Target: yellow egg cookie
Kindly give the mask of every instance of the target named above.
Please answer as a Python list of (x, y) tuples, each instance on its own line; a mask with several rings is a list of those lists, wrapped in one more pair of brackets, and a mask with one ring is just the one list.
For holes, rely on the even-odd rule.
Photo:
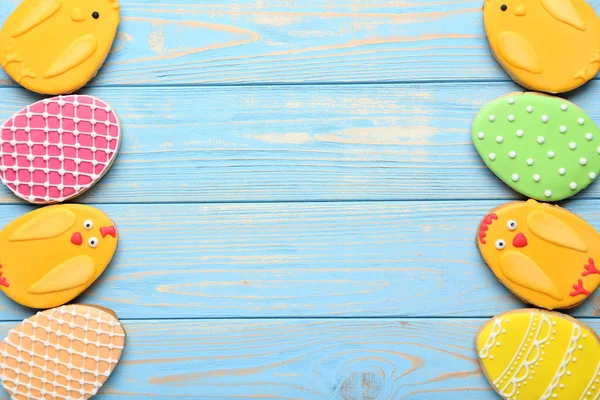
[(0, 59), (7, 74), (24, 87), (32, 91), (43, 94), (68, 94), (82, 87), (95, 76), (107, 57), (115, 37), (120, 20), (118, 0), (23, 0), (13, 13), (9, 16), (0, 32)]
[(0, 289), (15, 302), (28, 307), (42, 309), (59, 306), (70, 301), (79, 295), (97, 279), (109, 264), (117, 247), (118, 237), (115, 225), (105, 213), (93, 207), (75, 204), (61, 204), (38, 209), (20, 217), (10, 223), (0, 231)]
[(476, 339), (476, 347), (482, 368), (490, 384), (504, 399), (519, 400), (546, 400), (561, 399), (594, 400), (600, 398), (600, 342), (594, 331), (585, 325), (568, 316), (555, 312), (533, 309), (521, 309), (498, 315), (483, 326), (478, 333)]
[(555, 93), (570, 91), (582, 85), (594, 77), (600, 68), (600, 20), (592, 7), (583, 0), (484, 0), (484, 23), (487, 36), (493, 55), (515, 82), (531, 90)]
[(574, 307), (585, 300), (600, 284), (600, 234), (584, 220), (572, 213), (558, 206), (528, 200), (527, 202), (511, 202), (493, 210), (480, 222), (476, 241), (482, 257), (500, 281), (510, 290), (524, 301), (537, 306), (549, 309)]
[(0, 381), (13, 400), (48, 400), (87, 399), (96, 394), (114, 370), (122, 354), (125, 344), (125, 330), (113, 312), (97, 306), (79, 305), (69, 305), (40, 312), (22, 322), (8, 333), (0, 345)]

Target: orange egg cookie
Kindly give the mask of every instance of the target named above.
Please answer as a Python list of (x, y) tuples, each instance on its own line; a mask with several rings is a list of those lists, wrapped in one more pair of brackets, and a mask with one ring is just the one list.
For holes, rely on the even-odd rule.
[(486, 33), (493, 55), (515, 82), (532, 90), (554, 93), (570, 91), (582, 85), (594, 77), (600, 68), (600, 20), (592, 7), (583, 0), (486, 0), (484, 6), (484, 21)]
[(105, 213), (93, 207), (75, 204), (63, 204), (41, 208), (20, 217), (10, 223), (0, 231), (0, 289), (9, 297), (21, 305), (41, 309), (59, 306), (70, 301), (79, 295), (97, 279), (109, 264), (117, 247), (118, 237), (115, 225)]
[(571, 317), (554, 312), (532, 309), (523, 309), (501, 314), (486, 323), (480, 330), (476, 338), (476, 346), (481, 365), (486, 377), (493, 387), (504, 399), (517, 400), (561, 400), (595, 400), (600, 398), (600, 344), (598, 338), (592, 329)]
[(96, 394), (114, 370), (121, 356), (125, 343), (125, 330), (112, 311), (100, 307), (83, 305), (69, 305), (41, 312), (25, 320), (9, 332), (0, 345), (0, 379), (3, 386), (10, 394), (12, 400), (87, 399)]
[(80, 88), (93, 78), (104, 62), (113, 43), (120, 20), (118, 0), (23, 0), (13, 13), (9, 16), (0, 32), (0, 59), (7, 74), (24, 87), (32, 91), (43, 94), (68, 94)]
[(584, 301), (600, 284), (600, 236), (592, 226), (574, 214), (556, 206), (529, 200), (525, 202), (515, 202), (506, 204), (494, 210), (483, 219), (478, 229), (477, 244), (483, 258), (497, 277), (507, 288), (524, 301), (537, 306), (549, 309), (573, 307)]

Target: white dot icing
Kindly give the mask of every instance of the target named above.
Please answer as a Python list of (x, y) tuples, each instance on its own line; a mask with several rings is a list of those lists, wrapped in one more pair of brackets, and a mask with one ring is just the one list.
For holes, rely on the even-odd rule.
[(494, 153), (490, 153), (488, 157), (489, 157), (490, 160), (494, 161), (496, 158), (496, 154)]
[(516, 134), (517, 136), (518, 137), (522, 137), (524, 133), (523, 130), (517, 130)]
[(571, 182), (569, 185), (570, 189), (573, 190), (577, 189), (577, 183), (575, 182)]
[(588, 141), (591, 141), (593, 138), (593, 134), (591, 133), (587, 133), (585, 136)]
[(529, 113), (533, 112), (534, 108), (530, 105), (526, 107), (527, 112)]
[(547, 155), (549, 158), (553, 158), (555, 157), (555, 153), (553, 151), (549, 151), (548, 150)]
[(541, 120), (543, 123), (547, 123), (549, 119), (549, 117), (548, 116), (544, 114), (544, 115), (541, 116)]
[(560, 126), (559, 129), (559, 131), (562, 133), (566, 133), (567, 129), (567, 127), (563, 125), (564, 126)]
[(491, 122), (495, 121), (495, 117), (494, 115), (490, 115), (488, 118), (490, 122)]
[(508, 115), (508, 117), (507, 117), (510, 122), (513, 122), (515, 119), (514, 115), (510, 114), (512, 115)]
[(537, 139), (537, 141), (539, 144), (543, 144), (545, 141), (544, 137), (543, 136), (539, 136)]
[(534, 162), (533, 158), (528, 158), (527, 161), (526, 161), (529, 166), (533, 165), (534, 163)]
[(477, 136), (478, 136), (479, 139), (484, 139), (485, 135), (484, 132), (479, 132)]
[(585, 121), (584, 118), (580, 118), (582, 117), (578, 118), (577, 123), (580, 125), (584, 125)]
[(514, 159), (516, 156), (517, 155), (515, 151), (510, 151), (509, 153), (509, 157), (512, 159)]
[(591, 180), (594, 180), (596, 178), (596, 174), (594, 172), (590, 172), (589, 175), (588, 175)]
[(586, 158), (582, 157), (579, 161), (581, 165), (586, 165), (587, 163), (587, 162)]
[(568, 109), (568, 105), (566, 103), (562, 103), (560, 107), (562, 111), (566, 111)]
[(496, 142), (498, 143), (502, 143), (503, 141), (503, 137), (501, 136), (497, 136), (496, 138)]
[(536, 182), (539, 182), (541, 178), (542, 177), (538, 174), (534, 174), (533, 176), (533, 180)]
[(545, 197), (551, 197), (552, 195), (552, 191), (550, 190), (546, 190), (544, 193)]
[(569, 148), (572, 150), (576, 149), (577, 146), (575, 142), (570, 142), (569, 144)]
[(508, 100), (508, 104), (513, 105), (515, 103), (515, 99), (512, 97), (511, 96)]
[(511, 178), (512, 178), (513, 181), (517, 182), (519, 179), (519, 175), (515, 173), (516, 174), (513, 174)]

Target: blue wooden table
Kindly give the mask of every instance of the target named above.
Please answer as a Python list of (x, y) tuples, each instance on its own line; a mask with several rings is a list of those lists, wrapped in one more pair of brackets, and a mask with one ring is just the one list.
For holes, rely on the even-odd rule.
[[(109, 307), (120, 316), (128, 332), (126, 352), (116, 371), (95, 399), (409, 399), (496, 400), (479, 368), (472, 341), (480, 325), (494, 314), (524, 306), (500, 284), (479, 257), (474, 240), (478, 222), (487, 211), (504, 202), (520, 198), (486, 170), (470, 142), (470, 123), (480, 107), (497, 97), (519, 89), (496, 64), (489, 51), (482, 26), (482, 0), (181, 0), (121, 0), (122, 22), (113, 51), (97, 78), (80, 92), (103, 97), (119, 112), (125, 135), (121, 153), (107, 177), (77, 201), (100, 207), (116, 221), (120, 234), (119, 251), (106, 273), (77, 301)], [(600, 229), (600, 184), (596, 184), (563, 205)], [(2, 74), (0, 78), (0, 120), (38, 98), (22, 89)], [(567, 96), (600, 122), (600, 80), (596, 80)], [(0, 334), (32, 314), (0, 295)], [(0, 190), (0, 225), (30, 210), (2, 186)], [(568, 313), (600, 330), (600, 295)], [(17, 6), (19, 0), (0, 1), (1, 21)], [(592, 3), (600, 11), (600, 0)]]

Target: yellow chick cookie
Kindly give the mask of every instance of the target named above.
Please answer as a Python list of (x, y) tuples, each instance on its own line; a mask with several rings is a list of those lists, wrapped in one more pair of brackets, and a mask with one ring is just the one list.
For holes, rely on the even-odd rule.
[(115, 37), (120, 20), (118, 0), (23, 0), (13, 13), (9, 16), (0, 32), (0, 59), (7, 74), (24, 87), (37, 93), (54, 95), (71, 93), (82, 87), (95, 76), (107, 57)]
[(485, 217), (478, 227), (477, 245), (484, 260), (501, 282), (517, 296), (526, 302), (548, 309), (567, 308), (573, 307), (584, 301), (600, 284), (600, 236), (596, 230), (585, 221), (574, 214), (557, 206), (537, 202), (533, 199), (526, 202), (508, 203), (494, 210)]
[(600, 343), (594, 331), (584, 324), (568, 316), (555, 312), (533, 309), (521, 309), (501, 314), (486, 323), (480, 330), (476, 338), (476, 347), (481, 366), (487, 379), (503, 399), (518, 400), (552, 400), (557, 399), (580, 400), (594, 400), (600, 398)]
[(555, 93), (567, 92), (580, 86), (593, 78), (600, 68), (600, 20), (592, 7), (583, 0), (486, 0), (484, 4), (484, 23), (487, 36), (493, 55), (515, 82), (531, 90)]
[(109, 264), (117, 248), (118, 236), (115, 226), (108, 216), (98, 209), (89, 206), (73, 204), (66, 204), (45, 207), (26, 214), (11, 222), (0, 231), (0, 288), (6, 295), (19, 304), (33, 308), (44, 309), (63, 305), (78, 296), (98, 278)]

